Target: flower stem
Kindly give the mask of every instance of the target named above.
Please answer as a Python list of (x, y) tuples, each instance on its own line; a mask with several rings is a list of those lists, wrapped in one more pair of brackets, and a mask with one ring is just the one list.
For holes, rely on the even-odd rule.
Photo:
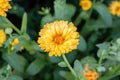
[(101, 66), (102, 65), (102, 61), (105, 53), (105, 49), (104, 51), (103, 49), (102, 54), (98, 62), (99, 66)]
[(75, 72), (69, 63), (65, 55), (63, 54), (62, 56), (65, 62), (70, 70), (74, 76), (74, 77), (78, 77), (77, 76)]
[(79, 14), (75, 20), (74, 23), (77, 27), (78, 25), (81, 21), (82, 20), (80, 12)]
[(10, 27), (14, 29), (18, 34), (21, 34), (20, 30), (14, 25), (6, 18), (5, 18), (8, 23), (9, 23)]
[[(91, 14), (92, 16), (93, 7), (93, 5), (91, 9), (90, 8), (88, 19), (87, 19), (85, 24), (84, 25), (83, 30), (82, 28), (81, 33), (84, 37), (88, 32), (87, 29), (87, 25), (90, 20)], [(93, 3), (91, 4), (95, 4), (96, 0), (93, 0)]]

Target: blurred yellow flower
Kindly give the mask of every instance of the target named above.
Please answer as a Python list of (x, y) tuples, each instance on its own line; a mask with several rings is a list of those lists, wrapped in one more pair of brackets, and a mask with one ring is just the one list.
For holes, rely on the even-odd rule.
[(91, 71), (89, 68), (88, 64), (86, 64), (85, 69), (84, 77), (88, 80), (97, 80), (97, 79), (99, 76), (96, 71)]
[(19, 39), (17, 38), (15, 38), (11, 44), (12, 46), (16, 46), (19, 42)]
[(109, 9), (111, 13), (112, 14), (118, 16), (120, 16), (120, 1), (114, 0), (116, 1), (112, 1), (109, 7)]
[(81, 0), (79, 4), (82, 8), (82, 9), (86, 11), (87, 10), (88, 10), (92, 7), (92, 3), (91, 0)]
[(7, 16), (6, 12), (8, 11), (9, 8), (10, 10), (11, 6), (9, 3), (10, 0), (0, 0), (0, 16), (2, 16), (6, 17)]
[(5, 34), (4, 30), (0, 29), (0, 47), (2, 47), (2, 44), (5, 42), (6, 38), (6, 32)]
[[(11, 44), (12, 46), (11, 50), (14, 50), (14, 46), (18, 45), (19, 43), (19, 39), (17, 38), (15, 38)], [(21, 46), (20, 49), (21, 51), (24, 50), (24, 46)]]
[(44, 50), (46, 51), (44, 52), (49, 52), (49, 56), (55, 56), (53, 55), (57, 56), (61, 56), (61, 55), (69, 52), (77, 48), (77, 46), (79, 43), (79, 38), (78, 40), (79, 36), (79, 33), (75, 31), (78, 29), (75, 27), (73, 23), (69, 23), (66, 21), (60, 20), (62, 21), (56, 21), (51, 23), (47, 23), (46, 26), (45, 24), (43, 29), (41, 29), (41, 31), (39, 33), (38, 43), (40, 48)]

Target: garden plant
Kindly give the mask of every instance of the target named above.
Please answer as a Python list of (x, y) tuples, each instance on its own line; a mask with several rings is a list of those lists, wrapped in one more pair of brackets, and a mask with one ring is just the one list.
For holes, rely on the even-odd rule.
[(0, 80), (120, 80), (120, 0), (0, 0)]

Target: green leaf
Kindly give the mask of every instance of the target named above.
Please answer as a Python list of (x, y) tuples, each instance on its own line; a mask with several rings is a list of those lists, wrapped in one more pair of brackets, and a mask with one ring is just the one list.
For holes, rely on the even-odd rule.
[(64, 78), (66, 79), (64, 80), (75, 80), (75, 78), (71, 73), (71, 72), (64, 71), (60, 71), (60, 75)]
[(61, 67), (67, 67), (66, 63), (63, 61), (57, 64)]
[(21, 33), (26, 33), (27, 27), (27, 14), (26, 11), (23, 15), (21, 28)]
[(61, 20), (61, 19), (70, 21), (74, 14), (76, 9), (73, 5), (69, 4), (66, 4), (66, 0), (55, 0), (54, 3), (54, 10), (55, 12), (53, 16), (50, 14), (47, 15), (42, 18), (41, 22), (41, 26), (42, 26), (47, 23), (51, 22), (55, 20)]
[[(6, 78), (8, 78), (12, 73), (12, 69), (10, 65), (6, 65), (8, 66), (2, 66), (4, 67), (0, 68), (0, 80), (6, 80)], [(4, 74), (4, 75), (3, 76), (3, 74)]]
[(109, 43), (105, 42), (103, 43), (95, 45), (99, 48), (99, 49), (97, 53), (98, 58), (99, 57), (103, 56), (103, 58), (108, 57), (108, 47), (111, 45)]
[(120, 73), (120, 64), (115, 64), (117, 65), (113, 65), (109, 68), (108, 73), (107, 71), (105, 75), (104, 73), (104, 76), (100, 77), (99, 80), (109, 80), (113, 78), (114, 77), (118, 76)]
[(30, 41), (28, 40), (25, 44), (24, 46), (26, 50), (27, 50), (32, 54), (33, 54), (37, 51), (39, 51), (43, 52), (43, 50), (41, 50), (37, 43), (34, 41)]
[(80, 13), (80, 17), (85, 20), (87, 20), (89, 17), (89, 15), (87, 11), (83, 11)]
[(81, 63), (79, 62), (81, 61), (75, 60), (74, 65), (74, 70), (79, 78), (82, 76), (83, 76), (84, 71), (82, 70), (84, 70)]
[(80, 35), (80, 41), (78, 46), (78, 50), (83, 51), (85, 51), (87, 49), (87, 45), (85, 39), (83, 38), (84, 37)]
[(10, 53), (12, 54), (3, 54), (3, 59), (9, 63), (16, 71), (23, 73), (28, 63), (26, 59), (24, 57), (14, 53)]
[(5, 80), (23, 80), (22, 77), (15, 75), (13, 75), (9, 77)]
[(104, 21), (106, 24), (110, 26), (112, 23), (112, 17), (108, 9), (108, 7), (103, 4), (99, 3), (95, 3), (97, 4), (94, 4), (93, 8), (99, 13), (101, 17)]
[(7, 27), (12, 28), (17, 32), (20, 34), (20, 32), (15, 25), (10, 22), (7, 18), (0, 16), (0, 27), (5, 28)]
[[(68, 60), (69, 63), (72, 63), (75, 59), (77, 54), (77, 50), (75, 50), (71, 51), (68, 55), (67, 53), (66, 56)], [(50, 61), (53, 63), (58, 63), (64, 60), (63, 59), (62, 57), (51, 56), (53, 57), (49, 57)]]
[(50, 62), (53, 63), (58, 63), (62, 61), (63, 59), (61, 57), (51, 56), (53, 57), (49, 57)]
[(49, 14), (45, 16), (44, 16), (41, 21), (41, 26), (42, 28), (44, 24), (51, 22), (55, 20), (55, 17), (50, 14)]
[(29, 75), (35, 75), (44, 68), (47, 63), (44, 58), (38, 58), (32, 62), (29, 66), (26, 71)]
[(92, 69), (96, 68), (97, 64), (97, 62), (95, 58), (91, 56), (86, 56), (86, 57), (81, 59), (81, 63), (84, 64), (88, 64), (88, 65), (92, 67), (90, 68), (94, 68)]
[(71, 19), (74, 14), (76, 9), (73, 5), (69, 4), (66, 4), (66, 0), (55, 0), (54, 4), (55, 16), (57, 19), (71, 20)]
[[(61, 69), (58, 67), (54, 70), (53, 74), (54, 78), (53, 80), (64, 80), (64, 79), (60, 74)], [(45, 80), (52, 80), (50, 78), (48, 79)], [(48, 71), (48, 75), (51, 76), (49, 73)], [(46, 76), (44, 77), (46, 78)]]
[(77, 50), (72, 50), (74, 51), (69, 52), (69, 54), (66, 54), (66, 58), (67, 58), (69, 63), (73, 63), (73, 62), (76, 58), (77, 54)]
[(4, 17), (0, 16), (0, 28), (5, 28), (9, 26), (7, 22), (6, 22)]
[(21, 18), (25, 11), (24, 7), (19, 5), (20, 4), (14, 3), (13, 3), (12, 7), (9, 11), (9, 13), (13, 14), (17, 15), (16, 16)]

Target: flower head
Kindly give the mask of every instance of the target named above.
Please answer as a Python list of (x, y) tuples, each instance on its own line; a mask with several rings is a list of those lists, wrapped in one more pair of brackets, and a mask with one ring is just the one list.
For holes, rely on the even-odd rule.
[(41, 29), (41, 31), (39, 33), (40, 38), (39, 36), (38, 41), (39, 47), (47, 52), (49, 52), (49, 56), (53, 56), (53, 55), (57, 56), (61, 56), (61, 55), (69, 52), (77, 48), (77, 46), (79, 43), (79, 38), (78, 40), (79, 36), (79, 33), (77, 32), (76, 31), (77, 28), (75, 27), (73, 23), (69, 23), (66, 21), (60, 20), (62, 21), (56, 21), (51, 23), (47, 23), (46, 26), (45, 24), (43, 29)]
[[(12, 47), (11, 50), (14, 50), (14, 47), (20, 43), (19, 39), (17, 38), (15, 38), (11, 43)], [(24, 50), (24, 46), (21, 46), (20, 49), (21, 51)]]
[(0, 47), (2, 47), (2, 44), (5, 42), (6, 38), (6, 32), (5, 34), (4, 30), (0, 29)]
[(112, 14), (118, 16), (120, 16), (120, 1), (115, 1), (117, 0), (113, 1), (112, 1), (110, 5), (109, 9), (111, 13)]
[(2, 16), (6, 17), (7, 16), (6, 12), (8, 11), (9, 8), (10, 10), (11, 6), (9, 3), (9, 0), (0, 0), (0, 16)]
[(19, 39), (17, 38), (15, 38), (11, 44), (12, 46), (16, 46), (19, 42)]
[(98, 76), (99, 77), (96, 71), (92, 71), (90, 70), (88, 65), (85, 66), (85, 70), (84, 77), (88, 80), (97, 80)]
[(86, 11), (87, 10), (88, 10), (92, 7), (92, 3), (91, 0), (81, 0), (79, 4), (82, 8), (82, 9)]

